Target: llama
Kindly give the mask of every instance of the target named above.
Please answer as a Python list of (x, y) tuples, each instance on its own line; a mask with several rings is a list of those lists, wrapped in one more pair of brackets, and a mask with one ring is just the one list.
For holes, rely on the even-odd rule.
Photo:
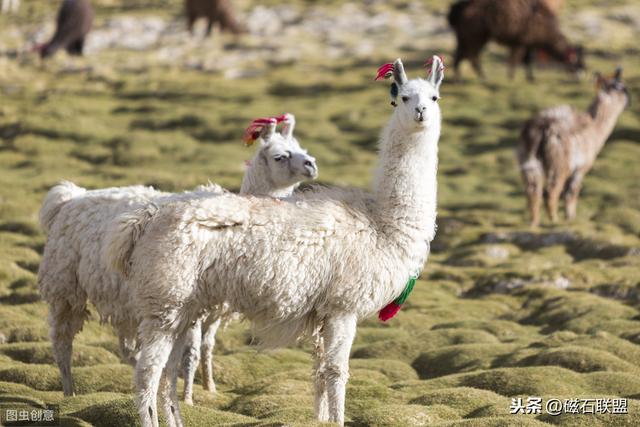
[(201, 17), (207, 18), (208, 21), (206, 33), (206, 37), (210, 35), (214, 24), (218, 21), (221, 31), (227, 31), (236, 35), (246, 32), (245, 28), (238, 23), (234, 15), (232, 6), (229, 0), (186, 0), (185, 6), (189, 32), (193, 34), (193, 28), (195, 21)]
[(459, 64), (465, 59), (469, 59), (475, 71), (480, 77), (484, 78), (479, 56), (489, 39), (510, 48), (509, 61), (509, 77), (514, 78), (516, 65), (524, 61), (527, 68), (527, 79), (533, 80), (532, 60), (534, 51), (540, 49), (552, 58), (565, 64), (569, 71), (576, 72), (584, 70), (583, 51), (580, 46), (571, 46), (561, 31), (555, 12), (548, 5), (548, 0), (460, 0), (451, 6), (448, 16), (449, 23), (456, 33), (457, 45), (454, 57), (454, 68), (457, 78), (459, 78)]
[[(257, 134), (260, 134), (261, 147), (249, 163), (250, 167), (245, 171), (240, 194), (270, 197), (289, 197), (303, 179), (317, 179), (318, 171), (315, 159), (302, 149), (293, 135), (295, 124), (295, 117), (291, 114), (285, 114), (276, 118), (254, 120), (246, 133), (246, 142), (251, 143)], [(213, 374), (212, 352), (215, 345), (215, 338), (218, 328), (227, 321), (233, 318), (233, 314), (227, 310), (225, 303), (222, 310), (206, 314), (197, 320), (194, 326), (189, 330), (185, 350), (182, 360), (184, 380), (184, 400), (186, 404), (193, 405), (193, 387), (195, 371), (201, 360), (203, 388), (212, 393), (216, 392)], [(282, 122), (281, 137), (273, 137), (276, 122)], [(127, 250), (117, 249), (121, 253), (128, 253), (136, 241), (132, 238), (127, 244)], [(293, 182), (291, 175), (295, 171), (294, 177), (297, 181)]]
[(2, 0), (2, 5), (1, 10), (3, 14), (9, 13), (10, 12), (14, 13), (14, 14), (18, 12), (20, 5), (20, 0)]
[[(344, 408), (349, 356), (358, 320), (369, 317), (402, 294), (410, 279), (422, 269), (435, 233), (437, 156), (441, 117), (438, 101), (444, 70), (441, 58), (433, 56), (428, 79), (408, 80), (399, 58), (392, 66), (392, 97), (397, 105), (380, 139), (380, 160), (372, 194), (356, 190), (321, 187), (297, 194), (287, 200), (250, 197), (228, 194), (212, 197), (203, 196), (162, 206), (135, 245), (125, 271), (141, 318), (139, 335), (144, 337), (135, 376), (138, 409), (143, 427), (158, 426), (157, 397), (159, 392), (162, 409), (170, 425), (182, 426), (176, 391), (177, 368), (186, 331), (199, 312), (224, 303), (253, 322), (256, 333), (264, 347), (286, 345), (305, 335), (319, 334), (315, 353), (315, 409), (319, 420), (344, 424)], [(164, 371), (169, 380), (161, 383)]]
[[(40, 293), (49, 306), (50, 333), (54, 355), (62, 376), (63, 391), (65, 395), (73, 395), (73, 384), (71, 376), (71, 355), (74, 336), (80, 331), (86, 318), (86, 305), (89, 300), (95, 306), (103, 321), (111, 323), (118, 333), (121, 353), (132, 362), (136, 359), (132, 355), (136, 348), (137, 316), (136, 308), (131, 306), (129, 288), (124, 285), (122, 276), (108, 271), (102, 261), (102, 253), (108, 240), (108, 227), (113, 219), (131, 209), (161, 205), (169, 200), (176, 200), (204, 194), (217, 195), (225, 193), (222, 188), (212, 184), (198, 188), (193, 192), (178, 194), (162, 193), (150, 187), (139, 186), (88, 191), (68, 182), (63, 182), (50, 190), (44, 202), (40, 215), (41, 223), (48, 235), (38, 275)], [(256, 162), (249, 170), (249, 174), (263, 177), (278, 186), (273, 190), (277, 191), (293, 186), (316, 170), (314, 160), (300, 149), (296, 140), (294, 144), (275, 131), (275, 121), (269, 126), (265, 126), (260, 135), (265, 142), (260, 150), (278, 155), (287, 155), (292, 158), (282, 162), (274, 176), (270, 176), (269, 163)], [(289, 169), (287, 182), (281, 179), (283, 168)], [(311, 168), (305, 161), (310, 159), (314, 162)], [(192, 381), (194, 376), (192, 372), (188, 377)]]
[(88, 0), (64, 0), (60, 7), (57, 18), (57, 25), (55, 33), (50, 41), (37, 47), (41, 57), (46, 58), (52, 56), (61, 48), (66, 50), (68, 54), (73, 55), (81, 56), (83, 52), (85, 39), (92, 26), (94, 17), (94, 11)]
[(546, 109), (527, 121), (522, 128), (517, 148), (517, 156), (525, 186), (531, 223), (535, 228), (539, 223), (539, 209), (544, 195), (548, 214), (552, 222), (556, 222), (559, 198), (564, 198), (566, 219), (570, 220), (575, 217), (578, 198), (584, 176), (592, 167), (595, 160), (613, 129), (619, 116), (630, 102), (630, 95), (622, 80), (622, 69), (618, 68), (612, 78), (605, 78), (598, 74), (596, 78), (597, 86), (596, 97), (585, 113), (566, 105)]

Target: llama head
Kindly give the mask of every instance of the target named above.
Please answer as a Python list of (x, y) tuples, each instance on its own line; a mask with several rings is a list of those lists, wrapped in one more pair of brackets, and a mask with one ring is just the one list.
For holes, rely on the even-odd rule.
[(613, 75), (607, 78), (597, 72), (595, 73), (596, 87), (600, 101), (603, 102), (614, 103), (623, 105), (625, 108), (629, 106), (631, 102), (631, 96), (622, 79), (622, 67), (617, 67)]
[(583, 46), (577, 45), (568, 47), (566, 51), (565, 50), (564, 61), (565, 65), (568, 71), (574, 73), (579, 74), (583, 72), (586, 68), (584, 60), (584, 51)]
[[(245, 133), (245, 141), (259, 140), (260, 148), (250, 163), (250, 167), (247, 173), (252, 176), (250, 182), (261, 181), (261, 186), (268, 186), (270, 191), (281, 190), (296, 185), (301, 181), (308, 179), (315, 179), (318, 175), (317, 161), (304, 150), (293, 135), (295, 124), (295, 117), (291, 114), (285, 114), (279, 117), (254, 120)], [(276, 132), (277, 123), (283, 123), (281, 130)]]
[(376, 80), (383, 78), (393, 78), (390, 93), (395, 110), (394, 115), (400, 124), (408, 130), (419, 130), (440, 122), (440, 109), (438, 105), (440, 86), (444, 77), (444, 63), (441, 57), (435, 55), (425, 63), (428, 75), (426, 79), (420, 78), (409, 80), (405, 73), (402, 62), (399, 58), (392, 64), (386, 64), (379, 68)]

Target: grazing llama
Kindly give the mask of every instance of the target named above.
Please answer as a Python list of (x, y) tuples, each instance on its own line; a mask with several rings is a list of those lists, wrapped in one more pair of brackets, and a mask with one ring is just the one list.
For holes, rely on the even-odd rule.
[(451, 6), (448, 16), (449, 23), (456, 33), (457, 45), (454, 57), (454, 68), (457, 78), (459, 78), (459, 64), (468, 58), (479, 77), (484, 78), (479, 55), (490, 39), (510, 48), (509, 63), (509, 77), (514, 78), (516, 64), (524, 62), (527, 67), (527, 78), (533, 80), (532, 60), (534, 51), (540, 49), (552, 58), (565, 64), (569, 71), (576, 72), (584, 69), (582, 48), (578, 46), (571, 46), (561, 31), (556, 14), (548, 5), (548, 0), (460, 0)]
[(525, 186), (532, 227), (539, 224), (539, 209), (544, 195), (548, 214), (552, 222), (556, 222), (559, 198), (564, 198), (566, 219), (573, 219), (576, 214), (577, 201), (584, 177), (592, 167), (595, 160), (613, 129), (618, 118), (630, 101), (630, 96), (621, 78), (623, 69), (618, 68), (612, 78), (605, 78), (598, 74), (596, 77), (597, 89), (596, 97), (586, 112), (579, 111), (567, 105), (550, 108), (539, 113), (524, 124), (518, 143), (517, 156)]
[[(74, 337), (80, 331), (87, 316), (87, 302), (91, 302), (99, 313), (102, 321), (111, 323), (115, 328), (119, 337), (121, 354), (131, 363), (135, 363), (136, 339), (138, 320), (136, 307), (131, 305), (130, 288), (124, 285), (122, 275), (106, 270), (102, 255), (108, 243), (108, 229), (114, 218), (136, 208), (160, 205), (169, 201), (206, 194), (217, 195), (224, 193), (222, 188), (212, 184), (198, 188), (193, 192), (178, 194), (162, 193), (150, 187), (139, 186), (114, 188), (88, 191), (67, 181), (53, 187), (47, 195), (40, 213), (40, 221), (48, 236), (38, 274), (40, 293), (49, 306), (50, 335), (55, 359), (61, 372), (64, 395), (73, 395), (73, 383), (71, 375), (71, 357)], [(316, 173), (315, 160), (304, 152), (290, 134), (292, 115), (282, 117), (288, 122), (283, 129), (285, 137), (275, 131), (276, 120), (271, 118), (269, 126), (263, 125), (260, 134), (263, 144), (256, 156), (263, 152), (273, 156), (277, 155), (291, 157), (279, 162), (277, 167), (269, 163), (255, 162), (246, 172), (258, 182), (260, 178), (270, 181), (276, 193), (295, 186), (300, 181)], [(187, 377), (187, 382), (192, 381), (197, 363)]]
[[(131, 253), (127, 280), (135, 294), (135, 304), (141, 316), (139, 335), (144, 337), (135, 376), (138, 410), (144, 427), (158, 426), (157, 397), (159, 391), (162, 410), (171, 426), (183, 426), (176, 391), (176, 378), (185, 332), (201, 311), (227, 303), (231, 310), (242, 313), (254, 323), (256, 333), (265, 347), (285, 345), (304, 335), (319, 334), (315, 367), (316, 412), (319, 419), (343, 424), (349, 355), (358, 321), (373, 315), (399, 296), (424, 265), (435, 231), (436, 209), (436, 175), (441, 118), (438, 102), (444, 68), (440, 58), (434, 55), (428, 78), (408, 80), (399, 58), (392, 66), (392, 95), (397, 105), (381, 137), (379, 167), (375, 178), (373, 194), (351, 189), (322, 187), (295, 195), (290, 201), (225, 194), (215, 197), (197, 197), (190, 200), (163, 205), (146, 228)], [(162, 382), (163, 370), (170, 380)]]
[(210, 36), (214, 23), (218, 23), (221, 31), (227, 31), (235, 35), (243, 33), (247, 30), (237, 22), (233, 10), (230, 0), (185, 0), (185, 7), (188, 24), (188, 31), (193, 34), (193, 27), (196, 20), (202, 17), (206, 18), (208, 22), (207, 25), (206, 36)]
[(81, 56), (83, 52), (85, 39), (92, 26), (94, 17), (94, 11), (88, 0), (64, 0), (62, 3), (58, 12), (56, 30), (51, 40), (37, 47), (41, 57), (46, 58), (55, 54), (58, 49), (65, 49), (69, 55)]

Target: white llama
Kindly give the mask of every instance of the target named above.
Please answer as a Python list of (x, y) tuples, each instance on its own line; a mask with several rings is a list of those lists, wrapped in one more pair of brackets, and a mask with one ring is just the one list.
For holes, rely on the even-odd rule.
[[(307, 154), (306, 150), (302, 149), (294, 136), (295, 118), (291, 113), (274, 118), (255, 120), (245, 133), (245, 140), (249, 143), (260, 134), (261, 149), (257, 151), (245, 173), (240, 193), (259, 196), (278, 197), (290, 196), (303, 179), (316, 179), (318, 172), (315, 159)], [(216, 333), (223, 322), (232, 318), (232, 313), (225, 309), (217, 310), (213, 313), (207, 313), (198, 319), (188, 333), (186, 346), (182, 361), (184, 380), (184, 400), (186, 404), (193, 405), (193, 385), (196, 370), (201, 361), (203, 388), (212, 393), (216, 391), (213, 375), (212, 351), (215, 345)], [(135, 243), (135, 238), (125, 242), (125, 248), (112, 248), (122, 254), (128, 254)], [(275, 126), (278, 121), (283, 123), (280, 135), (274, 135)], [(145, 216), (147, 220), (153, 216)]]
[[(138, 408), (143, 427), (158, 426), (157, 393), (161, 396), (162, 409), (170, 426), (183, 426), (176, 393), (177, 370), (187, 329), (201, 311), (227, 303), (231, 310), (242, 313), (253, 322), (264, 346), (272, 346), (290, 342), (306, 333), (318, 333), (321, 338), (317, 347), (315, 368), (316, 412), (320, 420), (344, 423), (345, 388), (348, 377), (348, 359), (358, 320), (371, 316), (402, 293), (410, 278), (422, 269), (435, 233), (437, 156), (441, 122), (438, 100), (444, 68), (440, 58), (434, 55), (428, 78), (408, 81), (400, 59), (393, 64), (392, 96), (397, 105), (381, 137), (380, 162), (372, 195), (358, 191), (324, 187), (296, 195), (290, 200), (248, 197), (226, 194), (215, 197), (195, 197), (189, 200), (163, 205), (146, 228), (131, 253), (128, 277), (141, 318), (139, 335), (144, 337), (135, 376)], [(161, 382), (163, 370), (171, 381)]]
[[(48, 235), (38, 275), (38, 281), (41, 295), (49, 305), (50, 333), (54, 356), (61, 372), (64, 395), (73, 395), (73, 383), (71, 373), (71, 360), (73, 339), (81, 329), (87, 314), (87, 302), (91, 302), (99, 313), (102, 321), (111, 323), (117, 331), (122, 355), (134, 363), (138, 320), (136, 307), (131, 305), (130, 287), (125, 286), (122, 276), (107, 270), (103, 262), (102, 254), (105, 249), (108, 236), (108, 227), (115, 218), (131, 210), (142, 207), (159, 206), (166, 202), (205, 194), (214, 195), (225, 193), (222, 188), (212, 184), (198, 188), (193, 192), (178, 194), (162, 193), (150, 187), (139, 186), (114, 188), (88, 191), (69, 182), (64, 182), (50, 189), (40, 213), (41, 223)], [(276, 119), (261, 131), (263, 143), (258, 154), (288, 156), (287, 160), (278, 162), (277, 168), (268, 162), (255, 162), (246, 172), (258, 182), (260, 176), (274, 185), (274, 192), (279, 192), (316, 173), (315, 160), (304, 152), (290, 135), (290, 125), (286, 123), (283, 132), (285, 136), (274, 132)], [(187, 377), (193, 380), (193, 372)]]

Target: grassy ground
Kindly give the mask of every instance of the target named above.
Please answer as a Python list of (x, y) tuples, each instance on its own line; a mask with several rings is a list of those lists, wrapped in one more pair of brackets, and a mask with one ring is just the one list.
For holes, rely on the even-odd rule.
[[(386, 325), (370, 319), (360, 326), (353, 350), (346, 413), (353, 426), (451, 425), (480, 426), (533, 425), (640, 426), (640, 266), (640, 168), (640, 109), (635, 102), (623, 115), (585, 184), (576, 221), (529, 231), (524, 214), (524, 197), (512, 149), (521, 123), (537, 109), (565, 102), (585, 109), (594, 93), (590, 79), (577, 81), (559, 70), (538, 70), (536, 84), (526, 84), (520, 73), (514, 82), (505, 80), (504, 51), (493, 46), (484, 56), (489, 81), (479, 82), (465, 69), (467, 80), (458, 84), (444, 83), (441, 103), (444, 119), (439, 172), (439, 229), (431, 257), (406, 308)], [(25, 0), (19, 16), (0, 18), (0, 409), (60, 404), (64, 426), (134, 425), (137, 421), (132, 401), (131, 368), (118, 359), (116, 335), (93, 317), (76, 340), (73, 372), (79, 396), (64, 400), (47, 336), (46, 307), (39, 299), (35, 279), (45, 238), (36, 221), (39, 205), (48, 188), (63, 177), (89, 188), (142, 183), (175, 192), (210, 180), (237, 190), (249, 152), (239, 141), (243, 128), (252, 118), (289, 111), (298, 117), (297, 137), (318, 160), (322, 182), (367, 188), (375, 160), (376, 138), (390, 111), (386, 84), (371, 82), (378, 64), (402, 55), (410, 75), (415, 76), (423, 59), (436, 51), (450, 58), (453, 40), (446, 32), (406, 43), (412, 29), (400, 28), (364, 57), (327, 57), (311, 48), (288, 60), (271, 63), (260, 57), (233, 65), (240, 71), (231, 78), (225, 71), (187, 66), (190, 61), (218, 61), (272, 41), (255, 37), (192, 43), (176, 62), (158, 60), (158, 46), (136, 52), (118, 47), (101, 49), (85, 59), (73, 60), (61, 55), (43, 66), (30, 54), (21, 52), (28, 32), (53, 15), (53, 6)], [(249, 325), (237, 322), (221, 333), (214, 357), (219, 394), (213, 398), (196, 386), (196, 407), (184, 409), (188, 425), (313, 425), (309, 345), (260, 354), (249, 346)], [(586, 43), (589, 69), (609, 72), (621, 63), (635, 100), (640, 98), (640, 59), (637, 46), (639, 12), (633, 1), (569, 0), (562, 19), (573, 38)], [(629, 415), (508, 415), (512, 396), (549, 399), (629, 397)], [(98, 29), (111, 18), (129, 14), (173, 20), (180, 12), (178, 1), (139, 1), (98, 0)], [(411, 13), (414, 1), (372, 2), (370, 11), (400, 16)], [(445, 2), (425, 1), (419, 11), (444, 26)], [(344, 9), (346, 1), (292, 3), (294, 9), (320, 8), (330, 14)], [(238, 8), (246, 15), (254, 6), (246, 0)], [(276, 8), (280, 1), (262, 2)], [(346, 34), (341, 45), (350, 46)]]

